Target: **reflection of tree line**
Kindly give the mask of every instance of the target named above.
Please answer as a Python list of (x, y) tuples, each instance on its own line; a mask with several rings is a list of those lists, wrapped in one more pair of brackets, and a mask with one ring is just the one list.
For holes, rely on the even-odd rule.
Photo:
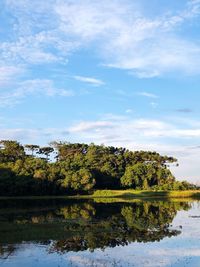
[[(51, 251), (63, 252), (68, 251), (77, 251), (89, 249), (92, 250), (99, 248), (114, 247), (120, 245), (128, 245), (128, 243), (136, 241), (139, 242), (147, 242), (158, 241), (166, 237), (174, 236), (180, 233), (180, 231), (170, 229), (169, 226), (176, 214), (178, 210), (184, 209), (188, 209), (189, 207), (187, 203), (149, 203), (138, 203), (123, 205), (120, 208), (120, 212), (114, 213), (107, 216), (104, 213), (104, 218), (97, 221), (89, 222), (83, 224), (80, 222), (74, 225), (74, 233), (71, 237), (54, 242)], [(67, 213), (65, 209), (65, 218), (67, 218)], [(96, 212), (96, 216), (98, 216), (98, 212)], [(70, 212), (68, 215), (71, 216)]]
[(178, 210), (189, 209), (189, 204), (185, 202), (154, 202), (126, 203), (120, 204), (114, 203), (110, 204), (94, 203), (84, 202), (86, 203), (78, 203), (62, 206), (57, 209), (42, 212), (40, 211), (38, 215), (34, 212), (29, 214), (25, 213), (25, 217), (12, 218), (9, 223), (1, 223), (0, 240), (5, 246), (0, 246), (0, 254), (5, 255), (5, 252), (12, 251), (13, 245), (6, 246), (5, 242), (15, 244), (24, 241), (35, 241), (42, 243), (48, 240), (55, 240), (51, 245), (50, 251), (53, 252), (79, 251), (88, 249), (92, 250), (99, 248), (114, 247), (120, 245), (126, 245), (131, 242), (137, 241), (142, 242), (158, 241), (166, 237), (176, 236), (181, 231), (169, 229), (169, 227)]

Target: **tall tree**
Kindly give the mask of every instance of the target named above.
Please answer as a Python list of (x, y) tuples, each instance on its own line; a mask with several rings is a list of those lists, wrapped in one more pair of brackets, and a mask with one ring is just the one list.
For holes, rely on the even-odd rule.
[(37, 153), (40, 154), (41, 154), (45, 155), (47, 160), (48, 160), (50, 155), (54, 150), (54, 148), (49, 146), (45, 146), (47, 147), (40, 147)]
[(35, 150), (37, 152), (39, 149), (39, 145), (27, 144), (25, 146), (26, 150), (27, 148), (30, 152), (31, 150), (31, 154), (33, 157)]
[(1, 140), (0, 143), (1, 157), (1, 161), (9, 161), (13, 162), (19, 159), (24, 159), (25, 157), (25, 153), (24, 148), (20, 143), (16, 141), (6, 140)]

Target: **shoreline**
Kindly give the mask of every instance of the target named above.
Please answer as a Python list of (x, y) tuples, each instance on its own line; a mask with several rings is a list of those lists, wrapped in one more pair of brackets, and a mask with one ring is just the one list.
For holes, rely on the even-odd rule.
[(75, 200), (82, 199), (102, 199), (100, 198), (108, 199), (112, 198), (113, 199), (118, 199), (118, 198), (127, 200), (136, 199), (147, 199), (151, 198), (160, 199), (171, 199), (180, 198), (178, 199), (185, 198), (200, 199), (200, 190), (196, 190), (174, 191), (162, 191), (140, 190), (96, 190), (93, 194), (87, 195), (70, 195), (72, 196), (66, 195), (58, 195), (52, 196), (54, 195), (22, 196), (0, 196), (0, 200), (7, 199), (72, 199), (70, 200), (77, 199)]

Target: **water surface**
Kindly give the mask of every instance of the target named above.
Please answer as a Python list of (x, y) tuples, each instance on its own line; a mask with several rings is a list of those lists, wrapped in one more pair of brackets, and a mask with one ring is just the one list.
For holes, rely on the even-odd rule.
[(200, 203), (196, 201), (160, 201), (154, 200), (148, 201), (118, 202), (105, 203), (100, 200), (92, 201), (76, 201), (60, 199), (22, 200), (1, 200), (0, 205), (0, 266), (21, 266), (19, 267), (36, 266), (41, 267), (46, 266), (51, 267), (78, 266), (143, 266), (154, 267), (161, 266), (170, 267), (168, 266), (180, 267), (185, 266), (196, 267), (200, 266)]

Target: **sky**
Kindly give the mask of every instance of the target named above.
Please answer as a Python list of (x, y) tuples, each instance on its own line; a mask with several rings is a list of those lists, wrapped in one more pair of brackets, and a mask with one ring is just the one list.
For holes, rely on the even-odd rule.
[(171, 167), (178, 180), (186, 180), (200, 184), (199, 164), (200, 160), (200, 38), (200, 0), (82, 0), (0, 0), (0, 139), (8, 139), (17, 140), (24, 144), (31, 143), (45, 145), (51, 141), (83, 142), (125, 147), (132, 150), (147, 150), (156, 151), (162, 154), (176, 157), (179, 161), (180, 167)]

